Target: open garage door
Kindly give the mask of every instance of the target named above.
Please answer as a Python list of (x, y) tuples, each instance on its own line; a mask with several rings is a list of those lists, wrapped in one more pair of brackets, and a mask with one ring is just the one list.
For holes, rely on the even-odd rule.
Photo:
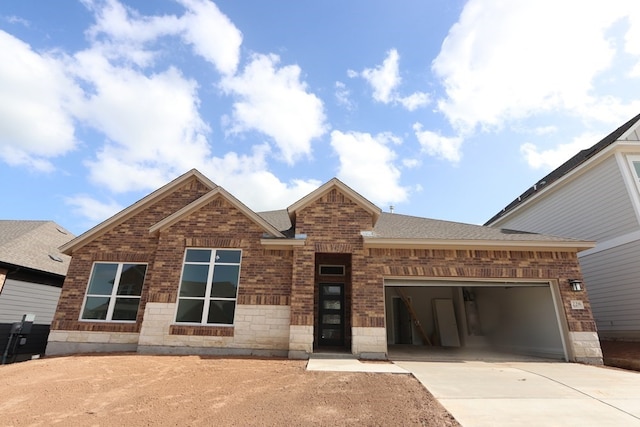
[(426, 351), (434, 348), (441, 352), (443, 348), (501, 352), (522, 355), (568, 360), (564, 332), (567, 328), (560, 319), (561, 309), (550, 283), (502, 283), (471, 281), (458, 282), (440, 281), (385, 280), (385, 293), (387, 342), (390, 347), (408, 345), (421, 346)]

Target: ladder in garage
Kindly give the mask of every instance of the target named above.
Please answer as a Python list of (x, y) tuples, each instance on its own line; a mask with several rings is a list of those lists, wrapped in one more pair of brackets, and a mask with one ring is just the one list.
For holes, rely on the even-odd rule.
[(410, 315), (414, 324), (417, 328), (422, 338), (424, 343), (431, 346), (432, 344), (430, 340), (422, 327), (414, 310), (413, 309), (411, 302), (400, 288), (394, 288), (407, 308)]

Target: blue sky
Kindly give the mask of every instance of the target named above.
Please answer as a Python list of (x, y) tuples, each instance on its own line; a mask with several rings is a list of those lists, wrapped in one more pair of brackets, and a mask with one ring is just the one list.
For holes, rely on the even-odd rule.
[(56, 1), (6, 0), (0, 4), (0, 179), (3, 196), (0, 219), (51, 219), (78, 235), (194, 167), (256, 211), (284, 208), (335, 176), (386, 211), (393, 204), (396, 213), (482, 224), (533, 183), (581, 149), (590, 146), (640, 112), (640, 3), (636, 1), (585, 1), (409, 0), (398, 2), (371, 0), (304, 2), (299, 1), (115, 0)]

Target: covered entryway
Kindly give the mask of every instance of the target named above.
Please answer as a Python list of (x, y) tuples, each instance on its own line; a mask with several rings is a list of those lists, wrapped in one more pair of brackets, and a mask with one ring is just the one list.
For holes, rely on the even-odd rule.
[(564, 322), (558, 295), (550, 282), (501, 282), (422, 280), (385, 280), (386, 329), (389, 353), (402, 352), (409, 354), (424, 352), (440, 357), (491, 358), (499, 353), (569, 360), (566, 345), (565, 335), (567, 328)]
[(315, 332), (314, 351), (347, 351), (351, 346), (351, 254), (317, 253), (315, 259), (315, 317), (314, 328)]

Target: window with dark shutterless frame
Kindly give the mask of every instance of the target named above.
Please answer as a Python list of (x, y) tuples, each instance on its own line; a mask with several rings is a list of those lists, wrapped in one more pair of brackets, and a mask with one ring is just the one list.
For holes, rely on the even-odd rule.
[(81, 313), (81, 320), (102, 321), (113, 321), (132, 322), (136, 320), (146, 272), (147, 264), (126, 263), (94, 262)]

